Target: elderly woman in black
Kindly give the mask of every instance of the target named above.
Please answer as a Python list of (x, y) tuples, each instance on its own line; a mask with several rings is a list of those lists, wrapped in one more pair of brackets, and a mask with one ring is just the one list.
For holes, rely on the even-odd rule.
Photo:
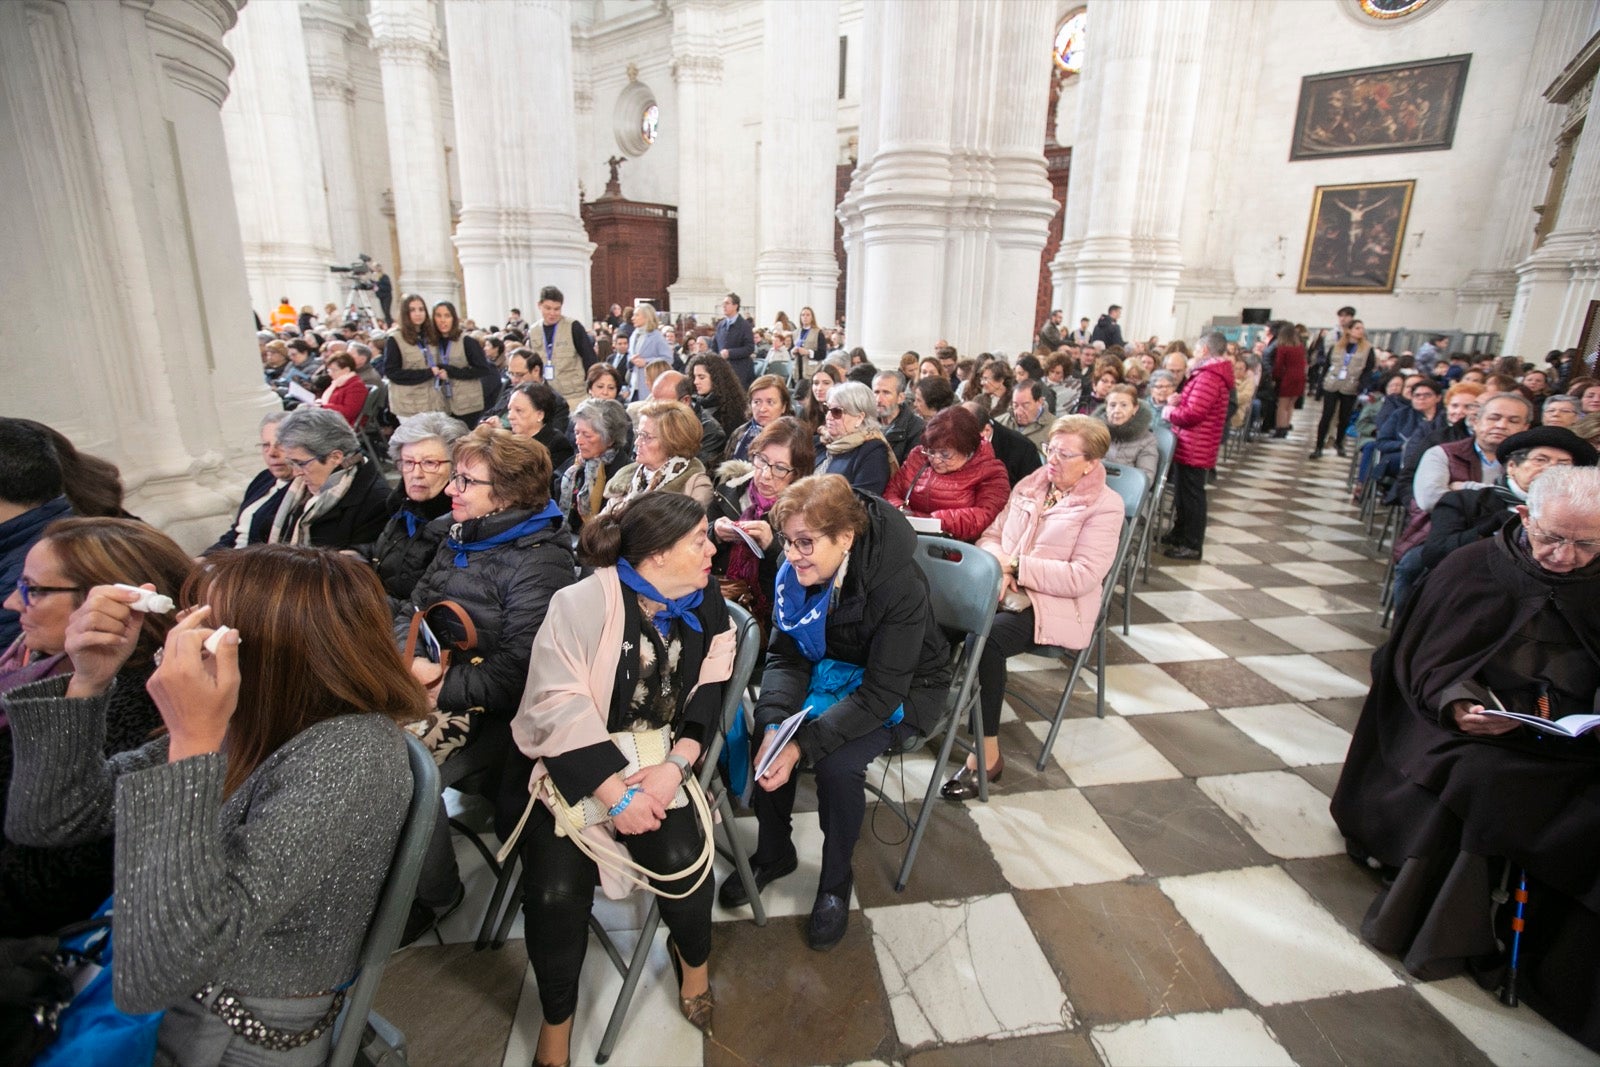
[[(584, 526), (579, 555), (595, 572), (551, 599), (548, 624), (539, 632), (513, 733), (522, 757), (514, 754), (505, 773), (498, 827), (506, 840), (519, 840), (528, 881), (524, 902), (530, 959), (537, 979), (544, 1019), (534, 1057), (535, 1064), (567, 1064), (580, 975), (588, 940), (588, 920), (597, 883), (613, 898), (625, 897), (628, 887), (611, 867), (600, 868), (569, 837), (558, 835), (547, 792), (552, 786), (571, 804), (590, 797), (608, 812), (608, 820), (580, 831), (596, 848), (614, 852), (622, 845), (635, 862), (657, 873), (688, 872), (672, 880), (651, 879), (664, 892), (659, 905), (670, 934), (667, 949), (678, 978), (680, 1009), (691, 1024), (709, 1033), (714, 1005), (709, 979), (712, 882), (694, 863), (704, 843), (693, 806), (672, 806), (718, 723), (724, 684), (731, 674), (736, 642), (723, 599), (705, 591), (714, 550), (703, 509), (690, 498), (676, 493), (647, 493)], [(611, 737), (618, 732), (669, 729), (668, 761), (627, 774), (628, 761)]]
[[(559, 396), (550, 386), (543, 382), (530, 382), (517, 386), (508, 399), (507, 415), (511, 432), (521, 437), (537, 441), (549, 452), (556, 477), (570, 464), (574, 451), (573, 446), (556, 426)], [(552, 491), (557, 491), (559, 482), (552, 484)]]
[(375, 541), (389, 517), (388, 486), (377, 466), (362, 455), (359, 441), (342, 414), (328, 409), (301, 407), (279, 423), (277, 442), (294, 475), (275, 516), (268, 542), (342, 549)]
[[(752, 802), (759, 822), (758, 848), (751, 858), (757, 889), (797, 868), (791, 821), (798, 764), (803, 760), (814, 769), (824, 843), (818, 892), (804, 935), (811, 948), (826, 951), (844, 936), (853, 881), (851, 859), (865, 813), (864, 786), (866, 766), (888, 748), (934, 728), (943, 710), (950, 682), (950, 645), (935, 622), (925, 577), (915, 564), (916, 536), (906, 519), (881, 499), (855, 491), (838, 475), (816, 475), (790, 485), (775, 505), (769, 519), (782, 534), (785, 559), (776, 579), (772, 636), (754, 719), (764, 735), (756, 766), (773, 746), (780, 722), (804, 707), (809, 716), (757, 783)], [(730, 877), (719, 891), (722, 905), (732, 908), (749, 901), (741, 880)]]
[(582, 402), (571, 417), (575, 453), (571, 464), (562, 472), (558, 500), (572, 532), (580, 531), (584, 523), (603, 508), (605, 487), (612, 474), (627, 462), (632, 428), (626, 410), (618, 401), (590, 399)]
[(389, 597), (408, 601), (417, 581), (432, 559), (449, 523), (438, 522), (453, 505), (446, 491), (452, 472), (450, 449), (454, 442), (468, 433), (468, 426), (440, 412), (428, 412), (403, 419), (389, 440), (389, 454), (401, 475), (401, 481), (389, 495), (388, 504), (394, 514), (373, 544), (353, 546), (352, 552), (372, 562)]

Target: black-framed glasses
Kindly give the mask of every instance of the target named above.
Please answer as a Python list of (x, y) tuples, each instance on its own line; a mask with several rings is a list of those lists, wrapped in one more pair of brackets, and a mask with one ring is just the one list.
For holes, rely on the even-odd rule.
[(758, 471), (769, 470), (775, 475), (781, 478), (785, 478), (795, 473), (795, 468), (787, 464), (775, 463), (771, 462), (764, 455), (756, 454), (751, 457), (752, 464)]
[(19, 578), (15, 585), (25, 607), (32, 607), (37, 597), (54, 594), (67, 593), (82, 593), (86, 591), (83, 587), (53, 586), (46, 586), (34, 585), (25, 578)]
[(473, 478), (460, 472), (453, 475), (448, 484), (455, 486), (460, 491), (465, 491), (469, 488), (475, 486), (491, 487), (493, 481)]
[(775, 538), (781, 551), (787, 553), (791, 547), (801, 556), (809, 558), (813, 553), (817, 543), (816, 539), (809, 537), (802, 537), (792, 539), (781, 533), (775, 533)]
[(447, 459), (425, 459), (421, 460), (403, 459), (399, 465), (402, 472), (409, 473), (420, 469), (427, 474), (436, 474), (450, 467), (451, 461)]
[(327, 459), (327, 455), (322, 455), (303, 460), (300, 460), (287, 457), (289, 462), (293, 467), (302, 472), (309, 468), (312, 464), (323, 462)]

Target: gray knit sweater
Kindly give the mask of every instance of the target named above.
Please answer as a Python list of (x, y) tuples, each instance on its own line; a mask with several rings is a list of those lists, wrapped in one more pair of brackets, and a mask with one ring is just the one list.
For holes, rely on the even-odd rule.
[(14, 735), (15, 764), (5, 831), (15, 841), (42, 846), (63, 845), (116, 833), (114, 994), (119, 1007), (132, 1013), (165, 1009), (212, 982), (246, 997), (301, 997), (328, 991), (350, 978), (392, 859), (412, 789), (401, 730), (381, 714), (343, 715), (305, 729), (269, 756), (230, 798), (222, 796), (227, 758), (216, 753), (168, 763), (165, 737), (107, 760), (102, 754), (104, 699), (66, 699), (66, 676), (11, 690), (3, 698)]

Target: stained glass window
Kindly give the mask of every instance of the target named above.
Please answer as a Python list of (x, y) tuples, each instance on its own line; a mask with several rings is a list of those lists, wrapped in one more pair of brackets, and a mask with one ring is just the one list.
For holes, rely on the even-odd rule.
[(657, 104), (652, 103), (643, 110), (640, 123), (642, 139), (648, 144), (654, 144), (658, 136), (659, 120), (659, 108)]
[(1082, 68), (1086, 43), (1086, 9), (1080, 9), (1066, 18), (1059, 27), (1055, 39), (1053, 51), (1054, 61), (1060, 69), (1069, 74), (1078, 74)]

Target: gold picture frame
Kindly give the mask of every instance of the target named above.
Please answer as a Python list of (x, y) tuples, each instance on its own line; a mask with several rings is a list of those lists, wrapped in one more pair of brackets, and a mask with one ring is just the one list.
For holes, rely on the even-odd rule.
[(1388, 293), (1393, 291), (1416, 180), (1321, 186), (1315, 188), (1298, 286), (1298, 292)]

